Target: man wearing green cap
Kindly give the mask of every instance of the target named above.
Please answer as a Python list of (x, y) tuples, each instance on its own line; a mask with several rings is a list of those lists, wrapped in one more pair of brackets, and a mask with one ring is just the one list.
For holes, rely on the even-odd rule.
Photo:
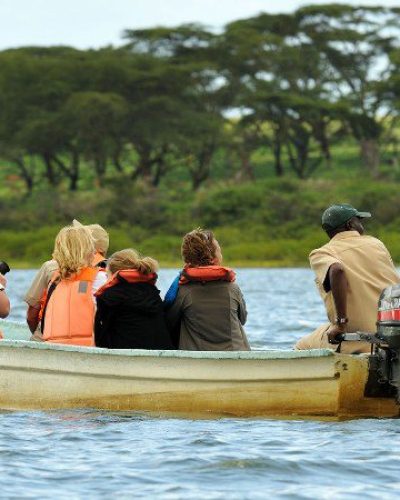
[[(361, 212), (348, 204), (331, 205), (322, 215), (322, 226), (331, 240), (322, 247), (312, 251), (310, 255), (310, 264), (316, 275), (316, 283), (325, 305), (329, 321), (310, 334), (300, 339), (296, 344), (296, 349), (337, 348), (337, 338), (341, 333), (361, 331), (374, 333), (376, 329), (378, 299), (383, 289), (393, 284), (400, 282), (400, 278), (394, 266), (389, 252), (380, 240), (364, 234), (363, 219), (372, 217), (369, 212)], [(340, 351), (347, 353), (369, 352), (370, 344), (363, 342), (344, 342)]]

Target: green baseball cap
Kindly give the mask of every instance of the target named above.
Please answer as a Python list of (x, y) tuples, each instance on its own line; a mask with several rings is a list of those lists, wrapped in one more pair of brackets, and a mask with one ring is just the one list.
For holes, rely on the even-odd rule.
[(333, 205), (325, 210), (322, 216), (322, 227), (325, 229), (336, 229), (344, 224), (353, 217), (364, 218), (370, 218), (372, 213), (366, 212), (361, 212), (349, 204), (339, 204), (337, 205)]

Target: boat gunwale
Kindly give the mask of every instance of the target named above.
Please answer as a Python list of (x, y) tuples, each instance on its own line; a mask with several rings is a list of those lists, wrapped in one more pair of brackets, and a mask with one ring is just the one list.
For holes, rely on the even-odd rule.
[(347, 356), (349, 355), (338, 354), (329, 349), (299, 350), (263, 350), (241, 351), (195, 351), (173, 350), (156, 350), (134, 349), (109, 349), (94, 347), (71, 346), (71, 345), (18, 340), (9, 340), (3, 339), (0, 343), (0, 348), (10, 348), (57, 351), (66, 352), (74, 352), (94, 355), (107, 356), (142, 357), (197, 359), (226, 359), (236, 360), (240, 359), (247, 360), (300, 359), (309, 358), (322, 358), (334, 356)]

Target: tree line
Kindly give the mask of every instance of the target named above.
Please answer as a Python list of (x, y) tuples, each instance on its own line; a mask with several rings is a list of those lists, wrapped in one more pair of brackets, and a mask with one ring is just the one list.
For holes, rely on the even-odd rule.
[(71, 191), (77, 190), (84, 171), (89, 168), (98, 185), (104, 185), (109, 177), (119, 174), (125, 179), (142, 180), (156, 187), (177, 164), (183, 166), (189, 174), (194, 190), (209, 178), (216, 152), (223, 150), (226, 156), (234, 156), (239, 164), (241, 177), (254, 178), (251, 157), (262, 146), (272, 152), (275, 175), (281, 177), (288, 168), (300, 178), (309, 177), (321, 163), (330, 164), (332, 144), (350, 137), (359, 145), (362, 163), (369, 174), (378, 174), (382, 149), (398, 147), (397, 126), (400, 108), (400, 8), (366, 7), (333, 4), (307, 6), (288, 14), (264, 14), (230, 23), (220, 33), (195, 24), (124, 31), (124, 46), (83, 51), (68, 47), (29, 47), (0, 51), (0, 159), (25, 182), (28, 193), (44, 179), (52, 188), (66, 183)]

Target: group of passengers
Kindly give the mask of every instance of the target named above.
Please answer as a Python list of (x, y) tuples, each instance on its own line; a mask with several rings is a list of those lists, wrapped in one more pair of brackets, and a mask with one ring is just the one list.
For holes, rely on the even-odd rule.
[[(221, 248), (211, 231), (196, 229), (185, 235), (182, 244), (183, 268), (168, 290), (163, 303), (156, 285), (158, 264), (152, 257), (142, 257), (133, 248), (117, 251), (107, 259), (109, 240), (107, 232), (97, 224), (85, 226), (74, 220), (71, 226), (63, 228), (56, 237), (52, 261), (45, 262), (36, 276), (25, 298), (28, 305), (27, 321), (32, 334), (31, 340), (75, 345), (130, 349), (239, 350), (250, 350), (249, 344), (243, 328), (247, 317), (246, 305), (232, 269), (223, 266)], [(324, 301), (329, 322), (297, 342), (295, 349), (336, 348), (341, 335), (347, 331), (374, 332), (379, 295), (384, 288), (400, 282), (400, 278), (385, 245), (376, 238), (365, 235), (362, 220), (371, 216), (369, 212), (360, 212), (348, 204), (331, 205), (322, 215), (322, 226), (330, 241), (310, 254), (310, 264), (316, 275), (317, 286)], [(0, 273), (0, 317), (7, 317), (10, 306), (5, 290), (6, 280)], [(342, 352), (367, 352), (371, 345), (361, 342), (347, 342)]]
[(223, 266), (220, 246), (211, 231), (196, 229), (185, 235), (182, 244), (183, 269), (172, 285), (163, 304), (157, 285), (158, 262), (150, 257), (141, 257), (135, 249), (119, 250), (106, 259), (109, 242), (108, 233), (98, 224), (84, 226), (75, 220), (71, 225), (62, 229), (56, 237), (52, 260), (44, 263), (35, 278), (24, 300), (28, 303), (27, 321), (32, 334), (31, 340), (75, 345), (125, 349), (175, 349), (200, 350), (249, 350), (249, 345), (243, 327), (247, 316), (245, 302), (232, 270)]

